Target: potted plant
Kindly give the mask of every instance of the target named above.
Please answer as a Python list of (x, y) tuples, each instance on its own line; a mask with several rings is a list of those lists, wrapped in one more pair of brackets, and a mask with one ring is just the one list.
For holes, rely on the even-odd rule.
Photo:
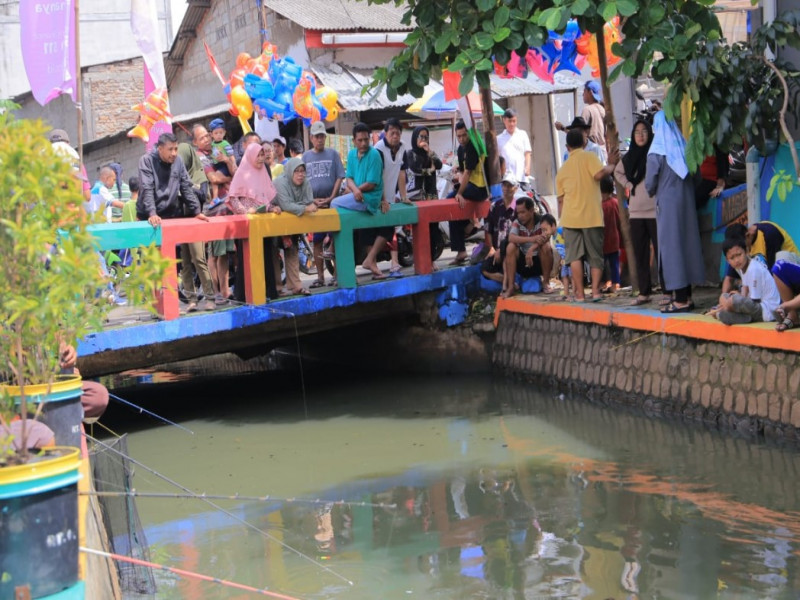
[[(80, 411), (80, 377), (60, 375), (60, 344), (72, 344), (87, 333), (100, 329), (111, 306), (102, 291), (108, 286), (83, 204), (76, 160), (57, 153), (46, 137), (48, 129), (42, 122), (16, 118), (8, 104), (0, 107), (0, 256), (0, 361), (0, 557), (0, 598), (15, 597), (18, 592), (34, 599), (73, 588), (77, 580), (77, 483), (80, 458), (77, 448), (57, 447), (41, 451), (28, 450), (30, 430), (53, 399)], [(130, 302), (150, 307), (154, 286), (161, 280), (168, 263), (153, 246), (140, 250), (139, 260), (123, 283)], [(55, 432), (70, 418), (56, 411), (49, 415)], [(16, 441), (10, 433), (14, 419), (22, 423)], [(67, 422), (67, 432), (80, 425), (78, 412), (76, 423)]]

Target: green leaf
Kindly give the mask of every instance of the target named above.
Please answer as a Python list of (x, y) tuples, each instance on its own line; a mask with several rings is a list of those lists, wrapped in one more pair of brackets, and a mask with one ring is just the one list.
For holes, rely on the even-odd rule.
[(490, 71), (494, 69), (494, 64), (492, 60), (488, 58), (484, 58), (475, 65), (475, 69), (478, 71)]
[(617, 14), (617, 2), (612, 1), (601, 3), (599, 11), (604, 20), (608, 22), (612, 20)]
[(436, 41), (434, 45), (434, 49), (437, 54), (443, 54), (450, 45), (452, 37), (452, 31), (450, 30), (441, 35)]
[(526, 23), (524, 30), (524, 40), (527, 45), (532, 48), (537, 48), (541, 46), (545, 43), (546, 39), (545, 40), (546, 33), (542, 28), (532, 23)]
[(632, 16), (638, 12), (640, 7), (638, 0), (617, 0), (616, 4), (619, 14), (624, 17)]
[(571, 11), (573, 15), (577, 16), (581, 16), (585, 14), (589, 10), (590, 6), (589, 0), (576, 0), (571, 7)]
[(506, 26), (509, 20), (511, 12), (507, 6), (501, 5), (495, 12), (493, 18), (493, 22), (496, 29)]
[(500, 43), (511, 35), (511, 29), (507, 27), (503, 27), (494, 32), (493, 39), (496, 43)]
[(484, 12), (488, 12), (495, 4), (497, 0), (477, 0), (476, 4), (479, 11)]
[(459, 93), (461, 96), (465, 96), (473, 90), (474, 85), (474, 81), (475, 71), (472, 69), (468, 69), (462, 73), (462, 79), (459, 85)]
[(475, 44), (479, 49), (484, 50), (489, 50), (494, 44), (493, 36), (485, 32), (480, 32), (475, 35), (474, 40)]
[(392, 88), (397, 89), (406, 83), (408, 79), (408, 71), (403, 70), (401, 71), (395, 71), (392, 76), (389, 82), (389, 86)]

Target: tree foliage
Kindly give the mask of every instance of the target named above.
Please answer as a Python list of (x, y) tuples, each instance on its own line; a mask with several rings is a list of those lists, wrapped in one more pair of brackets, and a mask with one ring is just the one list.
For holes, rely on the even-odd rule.
[[(623, 41), (612, 46), (612, 51), (623, 59), (608, 76), (611, 83), (622, 73), (632, 78), (646, 73), (670, 86), (663, 108), (671, 118), (680, 114), (683, 97), (692, 99), (692, 132), (687, 145), (687, 161), (693, 170), (713, 149), (714, 143), (723, 148), (744, 134), (763, 148), (760, 140), (777, 132), (777, 115), (783, 96), (770, 68), (760, 59), (768, 47), (774, 52), (782, 46), (800, 47), (800, 11), (790, 11), (753, 34), (752, 44), (727, 45), (713, 9), (714, 0), (366, 0), (372, 4), (392, 3), (406, 7), (404, 22), (415, 27), (406, 40), (406, 48), (385, 67), (376, 70), (372, 87), (385, 85), (390, 99), (407, 92), (419, 98), (430, 78), (439, 79), (443, 69), (462, 72), (461, 93), (466, 93), (477, 83), (482, 88), (489, 87), (494, 58), (504, 65), (514, 51), (523, 56), (529, 48), (540, 48), (547, 40), (549, 30), (563, 33), (569, 20), (575, 17), (582, 31), (597, 33), (605, 22), (619, 16)], [(796, 96), (798, 74), (791, 66), (776, 62)]]
[[(82, 206), (83, 198), (72, 163), (56, 154), (46, 137), (48, 129), (42, 122), (15, 118), (11, 110), (0, 114), (0, 256), (0, 289), (4, 290), (0, 304), (0, 381), (15, 386), (52, 383), (59, 371), (58, 348), (61, 341), (72, 344), (85, 335), (102, 327), (111, 305), (102, 293), (108, 282), (102, 272), (94, 237), (87, 229), (89, 219)], [(162, 279), (169, 263), (153, 245), (141, 250), (138, 261), (123, 284), (130, 302), (147, 306), (153, 301), (153, 291)], [(16, 409), (4, 386), (0, 386), (0, 417), (8, 418)]]

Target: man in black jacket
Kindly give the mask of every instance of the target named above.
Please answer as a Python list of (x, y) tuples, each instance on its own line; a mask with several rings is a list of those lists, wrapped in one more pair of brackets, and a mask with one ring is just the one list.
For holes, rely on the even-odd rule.
[(178, 146), (176, 137), (169, 132), (159, 136), (155, 151), (144, 155), (139, 162), (140, 191), (137, 201), (137, 216), (139, 220), (146, 220), (155, 227), (164, 219), (184, 217), (184, 204), (188, 215), (207, 221), (208, 217), (202, 214), (200, 205), (183, 162), (178, 156)]
[[(143, 156), (139, 162), (140, 189), (136, 207), (138, 220), (146, 220), (154, 227), (159, 226), (162, 219), (181, 218), (185, 216), (193, 216), (201, 220), (208, 221), (208, 217), (201, 212), (201, 206), (183, 161), (178, 155), (178, 145), (176, 137), (170, 133), (160, 135), (154, 151)], [(200, 279), (206, 299), (203, 308), (210, 311), (215, 308), (213, 287), (207, 265), (204, 246), (201, 241), (190, 244), (182, 244), (181, 253), (183, 261), (184, 277), (184, 292), (188, 301), (187, 312), (193, 312), (198, 309), (197, 296), (190, 267), (193, 266)]]

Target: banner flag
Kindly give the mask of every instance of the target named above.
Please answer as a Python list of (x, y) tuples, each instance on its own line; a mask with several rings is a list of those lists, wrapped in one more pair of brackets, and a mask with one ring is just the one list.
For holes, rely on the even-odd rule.
[(69, 94), (75, 102), (77, 91), (76, 82), (75, 21), (74, 0), (62, 0), (58, 2), (46, 2), (34, 0), (24, 0), (19, 3), (20, 32), (23, 62), (32, 93), (37, 102), (43, 106), (61, 94)]
[[(162, 52), (160, 30), (157, 8), (155, 0), (131, 0), (131, 28), (138, 47), (141, 50), (144, 62), (144, 98), (157, 88), (167, 88), (167, 84)], [(172, 125), (163, 119), (152, 126), (146, 147), (147, 151), (153, 148), (157, 142), (159, 135), (172, 132)], [(169, 113), (169, 104), (166, 109)]]

